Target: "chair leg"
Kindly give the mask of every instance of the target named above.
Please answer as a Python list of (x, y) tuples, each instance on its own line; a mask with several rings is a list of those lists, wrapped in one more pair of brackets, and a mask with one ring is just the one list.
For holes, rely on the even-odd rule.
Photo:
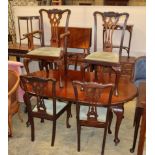
[(54, 119), (53, 124), (52, 137), (51, 147), (52, 146), (54, 146), (55, 139), (56, 129), (56, 119), (55, 121)]
[(115, 96), (118, 96), (118, 86), (121, 73), (121, 68), (119, 67), (113, 67), (112, 69), (114, 70), (116, 74), (115, 83)]
[(108, 132), (110, 135), (112, 133), (111, 129), (111, 125), (113, 117), (113, 114), (112, 109), (110, 109), (109, 114), (109, 119)]
[(42, 117), (40, 122), (43, 123), (44, 123), (44, 119)]
[(35, 140), (35, 136), (34, 125), (34, 120), (31, 116), (30, 120), (31, 128), (31, 141), (34, 141)]
[(68, 104), (70, 104), (67, 110), (67, 114), (66, 123), (67, 128), (70, 128), (71, 127), (69, 123), (69, 119), (71, 116), (71, 103)]
[(140, 121), (143, 111), (140, 107), (139, 110), (137, 107), (136, 111), (136, 115), (134, 116), (136, 116), (135, 123), (135, 127), (134, 136), (132, 148), (130, 150), (131, 153), (133, 153), (135, 149), (137, 139), (139, 127)]
[(21, 117), (20, 104), (18, 103), (19, 104), (18, 111), (18, 116), (21, 121), (22, 122), (23, 122), (23, 118)]
[(107, 132), (107, 126), (104, 131), (103, 141), (102, 146), (102, 148), (101, 155), (104, 155), (105, 145)]
[(77, 149), (79, 153), (80, 151), (80, 140), (81, 130), (81, 126), (79, 125), (77, 125), (77, 140), (78, 148)]
[(8, 116), (8, 120), (9, 132), (9, 137), (12, 137), (12, 128), (13, 130), (12, 123), (12, 115), (10, 115)]

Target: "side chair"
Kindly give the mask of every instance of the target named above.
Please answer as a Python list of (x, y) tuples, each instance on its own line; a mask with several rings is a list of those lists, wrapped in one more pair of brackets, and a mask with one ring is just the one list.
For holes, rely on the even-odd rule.
[[(75, 97), (76, 105), (76, 109), (77, 129), (77, 147), (78, 153), (80, 150), (80, 142), (81, 128), (82, 126), (89, 127), (104, 128), (104, 134), (103, 138), (101, 155), (104, 155), (104, 151), (106, 139), (107, 130), (108, 128), (110, 111), (111, 105), (111, 101), (114, 89), (114, 85), (112, 84), (101, 84), (93, 82), (85, 82), (83, 83), (79, 81), (73, 81), (72, 83), (73, 85)], [(108, 93), (110, 95), (106, 98), (103, 96), (105, 96), (104, 93)], [(83, 90), (82, 92), (81, 88), (82, 86)]]
[[(122, 55), (123, 44), (124, 40), (125, 31), (127, 23), (129, 16), (129, 14), (127, 13), (107, 12), (102, 12), (96, 11), (93, 13), (94, 19), (94, 52), (90, 53), (89, 55), (85, 57), (85, 60), (84, 60), (86, 64), (81, 66), (81, 67), (83, 74), (83, 81), (84, 79), (84, 75), (85, 67), (86, 69), (89, 65), (93, 65), (95, 70), (96, 79), (98, 78), (97, 75), (97, 68), (98, 66), (103, 68), (104, 67), (109, 68), (113, 70), (116, 76), (115, 81), (115, 95), (117, 96), (119, 92), (118, 91), (118, 85), (120, 77), (121, 71), (120, 59)], [(116, 40), (114, 33), (115, 34), (117, 25), (121, 25), (122, 29), (120, 29), (120, 39), (119, 36)], [(117, 52), (115, 51), (114, 53), (113, 49), (117, 46), (115, 45), (118, 44), (117, 49), (118, 47), (118, 51)], [(98, 45), (103, 45), (102, 50), (101, 48), (100, 50)]]
[[(60, 75), (60, 84), (61, 86), (61, 81), (63, 69), (66, 71), (67, 69), (67, 58), (66, 54), (67, 48), (67, 37), (70, 33), (68, 29), (69, 20), (71, 12), (69, 9), (62, 10), (58, 9), (51, 9), (47, 10), (45, 9), (41, 9), (39, 10), (40, 18), (40, 29), (36, 31), (29, 33), (23, 35), (28, 38), (28, 47), (30, 52), (28, 52), (27, 56), (28, 57), (24, 59), (24, 65), (27, 72), (29, 75), (29, 62), (32, 60), (40, 60), (39, 65), (40, 69), (41, 69), (45, 68), (48, 74), (50, 68), (58, 68)], [(33, 36), (37, 34), (39, 34), (41, 38), (41, 47), (39, 48), (34, 49), (34, 45)], [(63, 34), (59, 34), (59, 27), (64, 25), (65, 29), (65, 30)], [(46, 29), (46, 33), (45, 32)]]
[[(20, 76), (21, 83), (20, 83), (22, 88), (25, 92), (24, 97), (24, 101), (27, 107), (28, 115), (28, 122), (30, 123), (31, 127), (31, 141), (34, 141), (35, 139), (35, 135), (34, 118), (40, 118), (42, 123), (45, 120), (43, 119), (53, 121), (53, 126), (52, 135), (51, 146), (54, 146), (56, 131), (56, 122), (59, 117), (66, 111), (67, 111), (67, 115), (66, 122), (67, 128), (70, 128), (69, 122), (69, 118), (71, 115), (71, 105), (70, 103), (58, 101), (56, 98), (56, 80), (54, 79), (46, 78), (42, 78), (31, 76)], [(47, 92), (48, 89), (48, 94)]]

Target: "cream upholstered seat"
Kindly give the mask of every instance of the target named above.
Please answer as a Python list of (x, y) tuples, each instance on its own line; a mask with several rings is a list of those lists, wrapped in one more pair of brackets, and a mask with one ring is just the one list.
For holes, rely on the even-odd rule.
[[(106, 120), (106, 118), (107, 108), (103, 107), (97, 107), (97, 113), (98, 115), (97, 120), (100, 122), (105, 122)], [(89, 108), (88, 106), (83, 106), (83, 104), (80, 108), (80, 116), (79, 114), (80, 120), (87, 120), (88, 116), (87, 118), (87, 115)]]
[[(51, 100), (44, 99), (44, 103), (46, 108), (46, 113), (50, 115), (53, 115), (53, 101)], [(56, 103), (57, 101), (56, 108), (56, 114), (58, 114), (67, 104), (68, 103), (62, 102), (61, 102), (57, 100)], [(34, 112), (38, 112), (37, 105), (36, 105), (32, 111)]]
[(106, 52), (100, 51), (102, 52), (95, 52), (91, 53), (87, 56), (85, 58), (86, 60), (101, 61), (117, 63), (119, 62), (119, 58), (118, 54), (110, 52)]
[(61, 55), (61, 48), (53, 47), (40, 47), (42, 48), (38, 48), (33, 50), (28, 53), (30, 55), (36, 55), (45, 56), (60, 57)]

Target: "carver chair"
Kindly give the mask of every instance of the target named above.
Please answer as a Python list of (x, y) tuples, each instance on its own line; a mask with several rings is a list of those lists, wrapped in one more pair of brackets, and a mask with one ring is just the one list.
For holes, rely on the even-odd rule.
[[(100, 66), (112, 69), (115, 73), (116, 76), (115, 81), (115, 95), (118, 95), (118, 85), (121, 72), (120, 60), (122, 53), (124, 37), (126, 27), (128, 18), (129, 18), (129, 14), (127, 13), (107, 12), (102, 12), (96, 11), (93, 13), (94, 19), (94, 52), (90, 53), (89, 55), (85, 57), (85, 61), (86, 65), (82, 65), (81, 67), (83, 74), (83, 80), (84, 78), (84, 71), (87, 66), (88, 68), (88, 64), (94, 65), (94, 66), (96, 73), (96, 80), (97, 78), (97, 67), (95, 66)], [(115, 27), (121, 24), (122, 28), (120, 31), (120, 39), (118, 36), (116, 39), (115, 31)], [(114, 44), (115, 40), (119, 46), (118, 51), (113, 51), (115, 46)], [(98, 49), (100, 48), (96, 46), (98, 45), (102, 45), (103, 43), (103, 47), (102, 49)]]
[[(131, 153), (133, 153), (135, 149), (136, 145), (136, 144), (138, 133), (140, 122), (144, 111), (144, 107), (141, 102), (139, 95), (140, 92), (139, 91), (140, 88), (139, 88), (141, 84), (145, 83), (146, 85), (146, 56), (141, 56), (136, 59), (133, 71), (133, 76), (132, 81), (134, 82), (138, 89), (138, 96), (137, 96), (135, 112), (134, 119), (134, 123), (133, 123), (135, 128), (134, 131), (134, 135), (132, 148), (130, 150)], [(146, 92), (142, 92), (145, 94), (146, 94)]]
[(17, 92), (19, 85), (20, 80), (19, 75), (18, 73), (12, 70), (8, 70), (8, 119), (9, 133), (9, 137), (12, 137), (13, 132), (12, 119), (13, 115), (17, 113), (18, 113), (18, 115), (21, 121), (23, 121), (23, 120), (20, 115), (20, 103), (18, 101), (18, 96), (17, 98), (18, 93)]
[[(30, 123), (31, 127), (31, 140), (34, 141), (35, 139), (35, 135), (34, 118), (40, 118), (42, 123), (43, 121), (44, 123), (44, 119), (48, 120), (53, 121), (53, 125), (52, 136), (51, 146), (55, 146), (54, 145), (56, 130), (56, 122), (59, 117), (66, 111), (67, 111), (67, 113), (66, 124), (68, 129), (70, 127), (69, 122), (69, 118), (71, 114), (71, 103), (61, 102), (57, 100), (56, 99), (56, 83), (55, 79), (46, 78), (42, 78), (31, 76), (20, 76), (21, 82), (21, 84), (20, 82), (22, 88), (25, 92), (24, 97), (24, 101), (27, 107), (28, 115), (28, 122)], [(48, 94), (47, 92), (48, 89)]]
[[(40, 25), (41, 29), (24, 35), (28, 38), (28, 47), (30, 51), (27, 55), (28, 58), (24, 59), (24, 63), (27, 73), (30, 74), (28, 65), (30, 60), (41, 60), (39, 65), (41, 69), (45, 68), (48, 74), (49, 68), (50, 68), (54, 67), (52, 66), (57, 66), (54, 68), (58, 68), (60, 73), (60, 77), (62, 76), (63, 68), (63, 66), (66, 71), (67, 69), (67, 60), (65, 55), (67, 48), (67, 37), (69, 33), (68, 29), (69, 19), (71, 12), (69, 9), (62, 10), (58, 9), (54, 9), (48, 10), (44, 9), (40, 9), (39, 11), (41, 24)], [(33, 36), (37, 34), (38, 33), (41, 37), (41, 47), (39, 48), (34, 49), (34, 47)], [(59, 27), (64, 25), (65, 29), (65, 30), (63, 34), (59, 34)]]
[[(104, 128), (104, 134), (103, 138), (101, 155), (104, 155), (104, 151), (106, 139), (107, 130), (109, 122), (109, 118), (112, 95), (113, 95), (114, 85), (112, 84), (105, 84), (105, 85), (93, 82), (85, 82), (83, 83), (79, 81), (73, 81), (72, 83), (73, 85), (75, 97), (76, 104), (76, 108), (77, 128), (77, 150), (80, 151), (80, 142), (81, 126), (92, 127), (100, 128)], [(106, 99), (104, 95), (104, 94), (108, 93), (108, 97)], [(81, 87), (83, 87), (83, 91), (81, 91)]]

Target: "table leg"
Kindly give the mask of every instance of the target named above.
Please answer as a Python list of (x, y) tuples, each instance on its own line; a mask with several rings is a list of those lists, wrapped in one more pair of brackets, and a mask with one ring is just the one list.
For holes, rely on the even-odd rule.
[(118, 96), (118, 86), (121, 73), (121, 67), (112, 67), (112, 68), (116, 74), (115, 83), (115, 96)]
[(124, 106), (120, 106), (113, 109), (113, 110), (116, 115), (117, 119), (116, 118), (115, 132), (115, 136), (114, 141), (116, 146), (120, 141), (119, 137), (118, 139), (118, 134), (119, 130), (122, 120), (124, 117)]

